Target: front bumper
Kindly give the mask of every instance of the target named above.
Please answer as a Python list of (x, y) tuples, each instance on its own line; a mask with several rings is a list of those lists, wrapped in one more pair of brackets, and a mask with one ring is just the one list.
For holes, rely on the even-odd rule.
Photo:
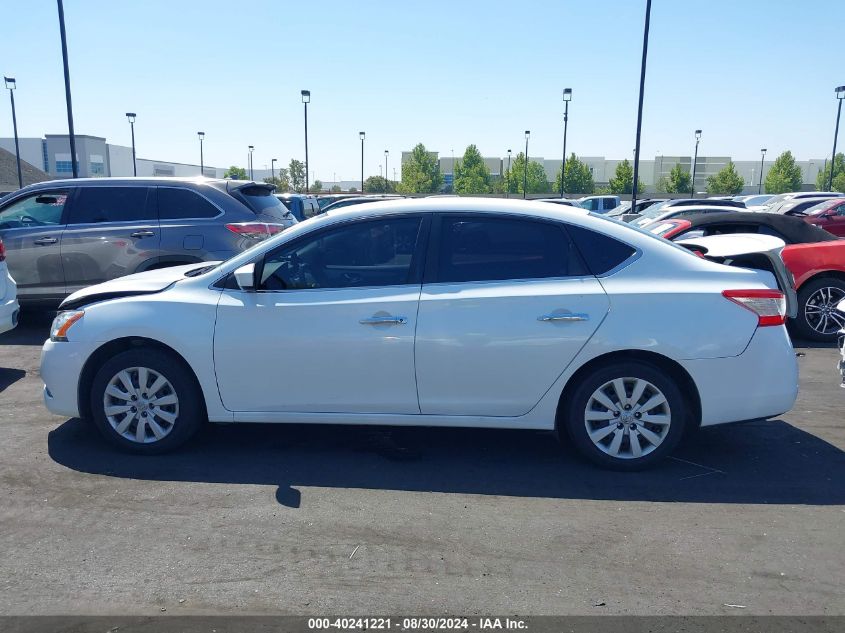
[(84, 364), (94, 349), (95, 344), (72, 342), (54, 342), (47, 339), (42, 348), (40, 372), (44, 385), (43, 396), (45, 405), (50, 412), (59, 415), (70, 417), (76, 417), (80, 416), (78, 399), (79, 393), (78, 385)]
[(16, 297), (5, 301), (4, 303), (0, 304), (0, 333), (4, 333), (13, 329), (17, 326), (19, 314), (19, 305)]

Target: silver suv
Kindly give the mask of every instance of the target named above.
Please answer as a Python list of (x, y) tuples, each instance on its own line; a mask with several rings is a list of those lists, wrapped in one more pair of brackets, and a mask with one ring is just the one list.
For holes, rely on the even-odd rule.
[(0, 200), (0, 238), (6, 245), (8, 269), (17, 283), (20, 304), (57, 304), (67, 295), (81, 288), (125, 275), (175, 265), (226, 259), (296, 222), (295, 218), (273, 194), (274, 186), (247, 181), (165, 178), (95, 178), (43, 182), (26, 187)]

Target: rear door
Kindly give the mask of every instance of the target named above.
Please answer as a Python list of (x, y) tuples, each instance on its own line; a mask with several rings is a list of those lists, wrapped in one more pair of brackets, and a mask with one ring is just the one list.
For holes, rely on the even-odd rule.
[(820, 224), (821, 227), (834, 235), (841, 237), (845, 237), (845, 201), (830, 210), (829, 214), (824, 219), (824, 223)]
[[(219, 258), (224, 259), (244, 248), (237, 249), (232, 246), (238, 239), (235, 234), (231, 233), (224, 227), (222, 222), (223, 210), (199, 192), (183, 187), (161, 185), (156, 187), (156, 197), (160, 235), (159, 262), (165, 264), (189, 263), (193, 261)], [(235, 218), (234, 221), (240, 221), (244, 218)], [(244, 209), (245, 217), (249, 210)]]
[(61, 254), (67, 292), (71, 293), (81, 288), (132, 273), (157, 258), (160, 244), (160, 235), (155, 202), (155, 188), (133, 185), (122, 186), (81, 186), (73, 197), (68, 214), (68, 223), (61, 240)]
[(429, 254), (420, 301), (415, 350), (417, 383), (421, 414), (481, 416), (518, 416), (527, 413), (542, 397), (592, 335), (609, 309), (609, 301), (597, 278), (590, 274), (562, 224), (513, 216), (456, 213), (439, 216), (432, 231), (433, 248)]
[(45, 300), (62, 298), (66, 293), (65, 282), (60, 253), (60, 241), (65, 228), (65, 211), (70, 190), (66, 189), (43, 190), (5, 205), (0, 212), (0, 235), (5, 245), (9, 272), (17, 284), (19, 297), (28, 300)]

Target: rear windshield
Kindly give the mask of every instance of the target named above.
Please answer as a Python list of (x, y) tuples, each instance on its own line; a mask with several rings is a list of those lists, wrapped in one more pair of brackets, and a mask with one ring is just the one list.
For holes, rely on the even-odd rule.
[(292, 204), (292, 199), (286, 198), (288, 199), (277, 198), (276, 199), (280, 201), (285, 208), (290, 209)]
[(259, 214), (264, 214), (282, 217), (287, 214), (287, 209), (277, 197), (267, 187), (245, 187), (238, 190), (238, 192), (246, 202), (250, 209)]

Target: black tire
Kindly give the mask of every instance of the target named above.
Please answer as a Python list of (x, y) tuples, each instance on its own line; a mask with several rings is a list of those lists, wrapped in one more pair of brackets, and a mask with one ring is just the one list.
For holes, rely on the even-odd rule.
[[(582, 456), (604, 468), (623, 471), (635, 471), (648, 467), (669, 455), (680, 441), (692, 417), (690, 407), (676, 383), (666, 372), (651, 364), (640, 361), (626, 361), (608, 364), (597, 368), (583, 378), (564, 404), (562, 424), (575, 447)], [(638, 402), (642, 406), (656, 393), (653, 388), (659, 390), (665, 398), (670, 416), (669, 430), (663, 431), (663, 426), (644, 422), (639, 418), (632, 417), (637, 414), (637, 406), (632, 404), (627, 412), (622, 406), (616, 413), (610, 409), (592, 411), (610, 416), (617, 413), (621, 414), (606, 421), (594, 421), (593, 432), (606, 430), (610, 433), (599, 441), (612, 444), (618, 433), (622, 435), (622, 446), (617, 448), (620, 456), (613, 456), (598, 447), (591, 438), (587, 426), (587, 406), (599, 406), (592, 402), (593, 394), (607, 384), (618, 378), (632, 378), (649, 383)], [(636, 444), (643, 452), (642, 456), (635, 457), (630, 436), (633, 432), (637, 434)], [(643, 412), (656, 419), (663, 404)], [(633, 381), (624, 383), (627, 396), (633, 396)], [(643, 433), (649, 433), (649, 437), (660, 436), (661, 442), (654, 444), (648, 441)]]
[[(137, 348), (120, 353), (105, 362), (96, 373), (91, 384), (90, 401), (92, 420), (102, 435), (112, 444), (127, 452), (151, 455), (172, 451), (183, 444), (195, 434), (206, 417), (202, 395), (194, 375), (181, 359), (171, 353), (153, 348)], [(165, 405), (159, 411), (169, 410), (168, 417), (176, 419), (172, 423), (156, 417), (154, 409), (150, 408), (150, 417), (157, 425), (158, 430), (166, 430), (166, 435), (156, 440), (153, 436), (152, 424), (147, 422), (146, 413), (137, 415), (145, 415), (142, 432), (146, 439), (143, 443), (125, 438), (110, 422), (105, 409), (106, 390), (110, 382), (122, 371), (126, 369), (133, 380), (133, 385), (138, 386), (138, 373), (133, 368), (146, 368), (164, 377), (169, 384), (156, 392), (164, 397), (173, 394), (177, 399), (177, 405)], [(131, 433), (133, 428), (137, 431), (139, 416), (125, 431)], [(150, 380), (148, 386), (155, 386), (154, 381)], [(120, 404), (120, 400), (113, 400), (113, 404)], [(111, 416), (116, 422), (119, 416)]]
[[(798, 313), (793, 323), (796, 334), (803, 338), (815, 341), (826, 342), (833, 342), (837, 340), (837, 333), (842, 327), (830, 325), (830, 331), (823, 333), (816, 328), (822, 324), (814, 319), (816, 327), (807, 314), (808, 305), (822, 307), (819, 302), (826, 290), (829, 296), (841, 297), (832, 301), (832, 309), (835, 310), (835, 304), (845, 297), (845, 281), (831, 277), (825, 277), (812, 280), (802, 285), (798, 293)], [(828, 321), (832, 324), (836, 322)]]

